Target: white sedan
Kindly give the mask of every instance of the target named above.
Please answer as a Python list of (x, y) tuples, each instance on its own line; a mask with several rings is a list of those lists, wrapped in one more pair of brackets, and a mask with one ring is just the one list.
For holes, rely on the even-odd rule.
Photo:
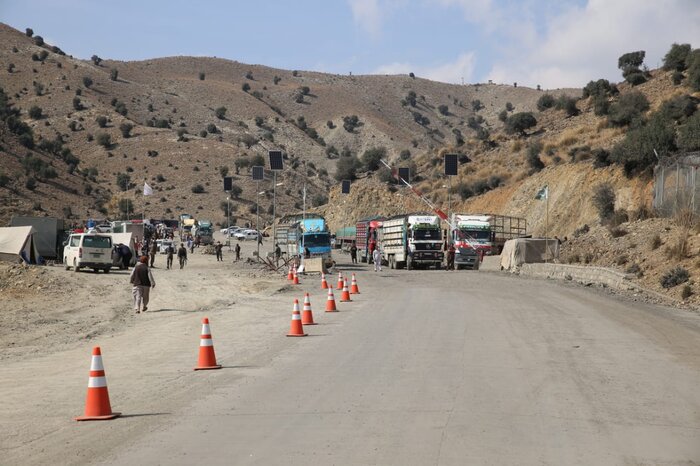
[(251, 240), (257, 240), (259, 233), (255, 230), (241, 230), (235, 233), (234, 234), (235, 238), (240, 241)]

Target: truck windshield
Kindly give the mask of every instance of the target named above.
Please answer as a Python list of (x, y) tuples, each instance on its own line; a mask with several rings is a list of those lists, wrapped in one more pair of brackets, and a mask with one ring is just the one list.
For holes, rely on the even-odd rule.
[(437, 241), (441, 240), (441, 231), (438, 229), (418, 229), (414, 230), (413, 237), (415, 240), (432, 240)]
[(94, 248), (111, 248), (112, 244), (110, 237), (98, 236), (85, 236), (83, 239), (83, 246), (87, 248), (87, 247)]
[(490, 231), (486, 230), (474, 230), (460, 229), (457, 233), (457, 239), (472, 239), (486, 241), (490, 240)]
[(304, 235), (304, 246), (309, 248), (314, 247), (328, 247), (330, 244), (330, 238), (328, 233), (317, 233), (311, 234)]

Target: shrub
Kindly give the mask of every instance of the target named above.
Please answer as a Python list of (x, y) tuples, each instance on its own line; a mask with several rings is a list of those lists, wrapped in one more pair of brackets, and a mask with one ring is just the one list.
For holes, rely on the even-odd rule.
[(200, 137), (205, 138), (207, 137), (208, 133), (206, 130), (201, 130), (199, 133)]
[(629, 75), (639, 73), (640, 71), (640, 67), (643, 63), (645, 56), (645, 51), (636, 51), (632, 52), (626, 53), (619, 57), (618, 62), (618, 67), (622, 72), (623, 77), (627, 79)]
[(238, 197), (242, 194), (243, 190), (241, 187), (233, 183), (232, 183), (230, 192), (232, 197), (235, 198), (240, 198)]
[(107, 133), (98, 133), (96, 136), (96, 140), (97, 144), (107, 148), (112, 145), (111, 144), (111, 136)]
[(537, 141), (538, 142), (533, 143), (528, 147), (527, 156), (527, 161), (529, 166), (533, 172), (538, 172), (542, 170), (545, 166), (539, 156), (543, 146), (541, 142)]
[(409, 91), (405, 99), (405, 100), (411, 107), (415, 107), (417, 103), (417, 96), (415, 92), (415, 91), (410, 90), (412, 91)]
[(686, 61), (691, 51), (691, 47), (690, 44), (680, 44), (674, 43), (664, 57), (664, 62), (663, 69), (667, 71), (684, 71), (687, 67)]
[(674, 85), (679, 85), (683, 82), (684, 77), (683, 73), (679, 71), (675, 71), (672, 75), (672, 81)]
[(506, 121), (506, 132), (510, 134), (517, 133), (524, 136), (526, 130), (535, 126), (536, 126), (537, 122), (535, 118), (531, 112), (522, 112), (511, 115)]
[(399, 157), (402, 160), (407, 160), (411, 158), (411, 154), (410, 150), (406, 149), (405, 149), (400, 152)]
[(5, 187), (9, 184), (10, 180), (10, 178), (6, 175), (5, 174), (0, 172), (0, 187)]
[(384, 165), (379, 161), (386, 156), (386, 149), (383, 147), (379, 147), (366, 150), (363, 154), (361, 159), (364, 166), (365, 170), (370, 171), (375, 171)]
[(45, 42), (44, 41), (43, 37), (38, 35), (33, 38), (34, 40), (34, 44), (38, 46), (43, 46)]
[(20, 144), (25, 147), (29, 149), (33, 149), (35, 144), (34, 141), (33, 134), (31, 133), (24, 133), (20, 135), (18, 139)]
[(680, 266), (677, 266), (672, 269), (666, 272), (660, 279), (660, 283), (663, 288), (668, 289), (672, 288), (683, 283), (687, 282), (689, 278), (689, 274), (687, 270)]
[(475, 99), (471, 101), (471, 107), (473, 111), (477, 112), (483, 108), (483, 104), (482, 103), (479, 99)]
[(649, 109), (649, 102), (646, 97), (641, 93), (636, 91), (627, 93), (621, 96), (618, 101), (610, 105), (608, 120), (613, 126), (623, 126), (628, 125), (640, 119), (643, 113)]
[(239, 142), (242, 142), (249, 150), (249, 148), (258, 143), (258, 139), (255, 137), (249, 134), (245, 134), (238, 138)]
[(337, 162), (336, 167), (336, 172), (334, 176), (339, 181), (346, 180), (344, 179), (352, 180), (356, 179), (356, 174), (357, 170), (361, 165), (361, 163), (357, 157), (353, 155), (345, 157), (340, 157)]
[(317, 194), (313, 196), (312, 200), (312, 204), (315, 208), (316, 207), (324, 205), (328, 203), (328, 197), (322, 194)]
[(643, 72), (639, 71), (640, 72), (636, 72), (628, 74), (626, 78), (627, 82), (629, 82), (632, 86), (636, 86), (645, 83), (647, 79), (646, 78), (645, 74)]
[(13, 63), (9, 63), (7, 67), (7, 71), (10, 73), (12, 73), (15, 68), (15, 64)]
[(36, 120), (41, 119), (43, 115), (42, 114), (42, 109), (37, 106), (33, 106), (29, 109), (28, 113), (29, 117)]
[(694, 49), (688, 56), (686, 61), (687, 65), (688, 79), (688, 84), (692, 89), (696, 91), (700, 91), (700, 49)]
[(78, 96), (74, 97), (72, 101), (73, 107), (74, 109), (79, 111), (84, 109), (83, 104), (82, 106), (81, 100)]
[(610, 103), (607, 97), (603, 96), (593, 96), (593, 102), (594, 114), (597, 116), (603, 116), (609, 114), (610, 107)]
[(619, 227), (613, 227), (608, 230), (613, 238), (617, 238), (622, 237), (628, 234), (628, 232), (626, 229)]
[(505, 107), (505, 109), (509, 112), (513, 111), (514, 109), (514, 107), (512, 103), (510, 102), (506, 102)]
[(693, 294), (692, 289), (690, 285), (686, 285), (682, 288), (681, 297), (684, 301), (685, 300), (689, 298)]
[(225, 116), (227, 111), (226, 107), (222, 107), (224, 106), (220, 107), (215, 110), (215, 115), (218, 119), (223, 120), (225, 119)]
[(659, 109), (659, 113), (663, 118), (673, 120), (677, 122), (683, 121), (694, 114), (697, 108), (697, 100), (689, 95), (685, 95), (677, 96), (665, 101)]
[(93, 81), (90, 77), (86, 76), (82, 78), (82, 82), (83, 84), (86, 88), (90, 88), (92, 86), (93, 82)]
[(129, 123), (121, 123), (119, 127), (123, 137), (128, 139), (131, 135), (131, 130), (133, 129), (133, 125)]
[(204, 187), (200, 184), (196, 184), (191, 188), (191, 192), (196, 194), (200, 194), (205, 192), (205, 191)]
[(107, 124), (108, 120), (107, 117), (103, 116), (98, 116), (96, 119), (96, 121), (99, 127), (101, 128), (105, 128)]
[(420, 125), (422, 126), (426, 126), (430, 125), (430, 120), (419, 112), (415, 111), (411, 112), (415, 122)]
[(303, 86), (298, 89), (298, 90), (300, 94), (305, 95), (305, 96), (310, 94), (310, 88), (307, 86)]
[(655, 164), (657, 159), (655, 152), (661, 157), (668, 155), (675, 151), (675, 130), (672, 124), (660, 118), (653, 118), (648, 124), (628, 131), (623, 140), (614, 146), (611, 155), (611, 160), (624, 166), (625, 173), (629, 176), (642, 171)]
[(25, 31), (26, 36), (30, 37), (30, 38), (32, 37), (34, 33), (33, 29), (29, 28), (26, 28)]
[(277, 85), (281, 80), (281, 78), (279, 76), (275, 75), (273, 79), (274, 84)]
[(201, 71), (200, 71), (198, 75), (200, 81), (201, 80), (205, 80), (206, 75), (205, 72)]
[(689, 152), (700, 150), (700, 112), (696, 112), (692, 117), (688, 119), (685, 125), (681, 126), (678, 133), (677, 144), (679, 149)]
[(438, 108), (439, 113), (445, 116), (448, 116), (449, 114), (449, 109), (447, 105), (439, 105)]
[(168, 120), (164, 119), (158, 119), (154, 121), (154, 126), (157, 128), (170, 128), (170, 124)]
[(242, 89), (244, 92), (248, 92), (251, 88), (251, 86), (247, 83), (243, 83), (242, 88)]
[(595, 207), (602, 222), (608, 221), (612, 216), (614, 212), (615, 202), (615, 193), (612, 187), (609, 183), (601, 183), (594, 188), (592, 200)]
[(118, 79), (118, 71), (116, 68), (112, 68), (110, 71), (110, 79), (113, 81), (117, 81)]
[(610, 154), (607, 150), (603, 149), (598, 149), (593, 152), (594, 162), (594, 168), (603, 168), (611, 165)]
[(410, 72), (409, 75), (410, 78), (415, 79), (415, 74), (412, 72)]
[(37, 185), (37, 183), (36, 179), (32, 177), (28, 177), (25, 183), (25, 188), (33, 192)]
[(508, 116), (508, 111), (506, 110), (502, 110), (498, 115), (498, 120), (502, 122), (504, 122), (507, 120)]
[(121, 190), (122, 191), (126, 191), (129, 189), (130, 181), (130, 177), (131, 176), (126, 173), (118, 173), (116, 177), (116, 181), (117, 185)]
[(94, 54), (91, 58), (92, 62), (97, 66), (100, 66), (100, 64), (102, 60), (99, 56), (95, 55)]
[(555, 106), (557, 110), (564, 110), (569, 117), (577, 115), (579, 111), (576, 105), (577, 99), (567, 96), (563, 95), (557, 99)]
[(350, 116), (343, 116), (343, 127), (347, 132), (354, 133), (355, 129), (362, 125), (357, 115)]
[(623, 209), (619, 209), (614, 211), (609, 221), (610, 226), (614, 227), (629, 221), (629, 217), (627, 211)]
[(550, 94), (546, 93), (538, 98), (537, 105), (537, 109), (540, 111), (544, 111), (555, 106), (556, 102), (555, 97)]

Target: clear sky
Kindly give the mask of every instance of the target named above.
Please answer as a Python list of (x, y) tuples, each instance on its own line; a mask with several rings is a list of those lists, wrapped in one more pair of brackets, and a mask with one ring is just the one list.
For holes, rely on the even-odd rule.
[(700, 47), (700, 0), (277, 0), (245, 1), (119, 0), (0, 0), (0, 20), (18, 29), (30, 27), (50, 43), (81, 59), (96, 54), (103, 58), (133, 60), (176, 55), (214, 56), (286, 69), (312, 70), (343, 74), (398, 73), (413, 72), (422, 77), (451, 83), (493, 81), (549, 88), (582, 86), (591, 79), (604, 78), (620, 81), (616, 58), (627, 51), (646, 50), (648, 67), (656, 68), (673, 41)]

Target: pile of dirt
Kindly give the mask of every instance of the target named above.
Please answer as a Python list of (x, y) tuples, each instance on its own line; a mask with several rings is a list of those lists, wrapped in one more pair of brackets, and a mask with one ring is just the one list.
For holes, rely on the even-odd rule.
[(47, 272), (48, 268), (39, 266), (32, 266), (24, 264), (16, 264), (0, 263), (0, 295), (5, 297), (10, 296), (19, 296), (44, 292), (50, 292), (58, 290), (61, 285), (60, 280)]

